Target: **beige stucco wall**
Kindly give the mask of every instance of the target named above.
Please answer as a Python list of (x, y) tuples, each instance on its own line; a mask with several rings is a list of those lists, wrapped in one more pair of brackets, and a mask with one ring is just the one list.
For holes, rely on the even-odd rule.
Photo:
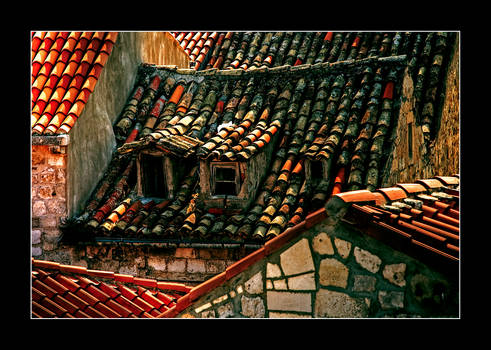
[[(460, 89), (459, 78), (460, 74), (459, 41), (457, 36), (447, 73), (445, 84), (445, 95), (441, 113), (440, 127), (435, 138), (429, 145), (425, 144), (421, 127), (416, 121), (415, 110), (414, 87), (415, 83), (405, 70), (401, 94), (401, 102), (398, 121), (395, 127), (395, 135), (389, 157), (383, 173), (381, 187), (391, 186), (400, 182), (411, 182), (419, 178), (429, 178), (440, 175), (445, 176), (459, 173), (460, 147)], [(409, 156), (408, 136), (409, 124), (412, 124), (412, 157)]]
[(189, 58), (171, 35), (166, 32), (120, 32), (111, 54), (91, 95), (81, 116), (69, 134), (70, 140), (68, 148), (67, 181), (67, 196), (68, 216), (77, 215), (95, 186), (103, 174), (115, 148), (116, 144), (112, 126), (119, 116), (134, 86), (139, 63), (166, 64), (172, 64), (184, 68), (189, 68)]

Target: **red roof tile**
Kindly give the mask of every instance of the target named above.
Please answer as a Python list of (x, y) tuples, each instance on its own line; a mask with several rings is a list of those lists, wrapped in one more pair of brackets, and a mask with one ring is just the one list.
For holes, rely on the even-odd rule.
[(427, 189), (423, 185), (414, 183), (406, 183), (402, 184), (398, 184), (395, 186), (401, 187), (407, 194), (420, 193), (426, 192)]
[[(130, 276), (118, 274), (112, 272), (87, 269), (83, 267), (62, 264), (46, 261), (32, 259), (32, 316), (41, 318), (68, 317), (122, 318), (153, 317), (159, 316), (171, 306), (175, 305), (175, 299), (168, 295), (172, 294), (181, 297), (190, 291), (191, 287), (178, 283), (171, 283)], [(152, 289), (146, 289), (150, 284)]]
[(117, 36), (116, 32), (47, 32), (45, 33), (35, 33), (32, 38), (32, 108), (31, 125), (33, 134), (54, 134), (68, 133), (80, 116), (97, 81), (111, 51)]
[(401, 199), (406, 198), (406, 193), (403, 189), (396, 187), (392, 187), (388, 188), (382, 188), (377, 190), (377, 192), (379, 192), (383, 194), (387, 199), (387, 200), (392, 201)]
[[(200, 69), (213, 65), (222, 58), (223, 64), (218, 71), (178, 73), (175, 69), (143, 64), (134, 90), (115, 128), (118, 143), (131, 142), (129, 146), (142, 145), (154, 137), (148, 146), (170, 153), (163, 141), (184, 150), (178, 157), (193, 151), (202, 159), (222, 161), (245, 161), (266, 150), (273, 157), (262, 175), (268, 180), (259, 188), (253, 205), (242, 214), (232, 218), (224, 208), (212, 208), (192, 213), (194, 227), (179, 214), (190, 204), (190, 194), (183, 192), (184, 203), (176, 202), (154, 213), (139, 208), (132, 221), (115, 227), (108, 235), (124, 239), (137, 236), (143, 239), (184, 239), (197, 233), (206, 241), (212, 228), (200, 223), (202, 218), (224, 222), (228, 238), (248, 242), (260, 235), (266, 241), (288, 228), (303, 221), (313, 211), (322, 207), (334, 191), (365, 188), (371, 191), (372, 204), (383, 204), (393, 198), (375, 190), (381, 176), (384, 147), (394, 121), (392, 102), (399, 98), (402, 68), (405, 62), (400, 55), (407, 54), (407, 60), (418, 59), (416, 40), (428, 35), (412, 33), (262, 33), (215, 33), (216, 48), (211, 49)], [(124, 190), (113, 191), (118, 185), (115, 179), (104, 179), (85, 210), (88, 220), (81, 220), (80, 226), (97, 236), (108, 223), (114, 224), (120, 216), (111, 212), (135, 190), (134, 175)], [(317, 185), (305, 178), (306, 171), (292, 171), (302, 158), (330, 161), (332, 175), (345, 168), (346, 179), (333, 181), (331, 177)], [(272, 57), (271, 65), (277, 68), (245, 71), (224, 71), (236, 60), (258, 69), (264, 57)], [(200, 46), (206, 32), (198, 38), (195, 33), (174, 33), (191, 52)], [(168, 99), (159, 114), (151, 108), (163, 94)], [(69, 112), (72, 105), (63, 108), (55, 119), (60, 127)], [(277, 158), (282, 166), (291, 155), (291, 162), (284, 171), (271, 167)], [(296, 67), (278, 66), (277, 62), (293, 64), (297, 59), (307, 63)], [(155, 76), (162, 77), (162, 86), (157, 95)], [(409, 195), (397, 185), (392, 194)], [(388, 54), (395, 59), (390, 65), (381, 57)], [(253, 41), (255, 46), (248, 57), (249, 46)], [(73, 113), (69, 118), (70, 123), (77, 119)], [(240, 170), (240, 179), (248, 177)], [(84, 99), (76, 95), (74, 102)], [(159, 213), (164, 215), (155, 223)], [(138, 90), (141, 98), (134, 98)], [(224, 213), (227, 219), (218, 218)], [(203, 45), (212, 37), (212, 32)], [(201, 214), (212, 215), (206, 218)]]
[[(444, 177), (445, 185), (435, 178), (418, 180), (413, 184), (400, 184), (396, 187), (381, 189), (376, 191), (386, 194), (388, 201), (384, 204), (378, 204), (374, 206), (366, 204), (366, 200), (370, 195), (366, 194), (357, 198), (354, 194), (347, 192), (336, 196), (352, 198), (352, 210), (347, 214), (348, 220), (365, 232), (390, 244), (395, 244), (401, 250), (416, 257), (440, 264), (454, 263), (459, 261), (460, 223), (458, 210), (451, 207), (458, 208), (458, 191), (454, 188), (459, 185), (459, 179), (455, 177)], [(442, 196), (436, 191), (442, 191), (446, 185), (454, 189), (453, 196)], [(395, 242), (401, 237), (405, 237), (409, 243), (400, 245)], [(439, 200), (438, 196), (445, 198), (445, 202)]]

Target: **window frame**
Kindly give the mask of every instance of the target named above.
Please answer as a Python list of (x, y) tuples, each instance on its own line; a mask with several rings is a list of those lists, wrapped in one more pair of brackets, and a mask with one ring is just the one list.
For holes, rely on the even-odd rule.
[[(171, 188), (170, 190), (166, 170), (166, 160), (163, 154), (159, 152), (151, 152), (145, 151), (139, 153), (137, 162), (138, 170), (138, 195), (143, 197), (165, 199), (169, 199), (171, 196)], [(154, 193), (147, 193), (148, 180), (148, 176), (147, 167), (151, 164), (146, 164), (146, 157), (158, 158), (161, 168), (162, 178), (161, 182), (164, 188), (160, 191), (154, 191)]]
[[(238, 162), (211, 162), (210, 164), (211, 186), (210, 191), (211, 189), (211, 196), (217, 198), (221, 198), (226, 196), (229, 197), (238, 197), (240, 192), (241, 184), (240, 170)], [(216, 194), (217, 186), (217, 182), (226, 183), (235, 183), (235, 194)], [(221, 180), (217, 181), (217, 168), (221, 168), (232, 169), (235, 171), (235, 176), (234, 180)]]

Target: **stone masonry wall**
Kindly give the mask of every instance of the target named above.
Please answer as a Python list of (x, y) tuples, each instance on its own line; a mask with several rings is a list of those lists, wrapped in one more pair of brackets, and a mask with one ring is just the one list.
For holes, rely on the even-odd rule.
[[(414, 82), (405, 70), (404, 75), (401, 94), (401, 102), (398, 121), (395, 127), (391, 151), (383, 173), (381, 187), (391, 186), (397, 183), (408, 182), (418, 178), (428, 178), (459, 173), (460, 147), (460, 114), (459, 55), (459, 42), (458, 37), (453, 49), (445, 83), (445, 96), (441, 110), (441, 117), (439, 123), (439, 127), (434, 140), (429, 145), (425, 144), (421, 126), (417, 124), (415, 114)], [(412, 148), (410, 153), (409, 136), (410, 131), (412, 140)]]
[(295, 239), (280, 250), (261, 260), (220, 286), (201, 297), (177, 316), (183, 318), (368, 318), (458, 317), (456, 287), (443, 276), (415, 260), (384, 245), (367, 236), (351, 230), (344, 225), (330, 226), (324, 222), (315, 226)]
[(108, 271), (140, 277), (152, 278), (160, 280), (181, 282), (191, 285), (200, 283), (223, 271), (236, 261), (251, 253), (252, 249), (243, 247), (231, 248), (209, 248), (171, 247), (156, 243), (152, 244), (134, 243), (130, 244), (100, 242), (95, 244), (61, 245), (57, 250), (48, 252), (45, 256), (50, 260), (59, 262), (63, 264), (69, 264), (86, 267), (90, 269)]
[(31, 153), (32, 164), (31, 185), (31, 192), (32, 200), (31, 204), (32, 232), (31, 240), (32, 246), (32, 256), (38, 257), (42, 256), (43, 251), (51, 251), (56, 249), (57, 241), (59, 237), (58, 225), (60, 224), (60, 219), (67, 215), (66, 196), (66, 146), (56, 145), (33, 145)]

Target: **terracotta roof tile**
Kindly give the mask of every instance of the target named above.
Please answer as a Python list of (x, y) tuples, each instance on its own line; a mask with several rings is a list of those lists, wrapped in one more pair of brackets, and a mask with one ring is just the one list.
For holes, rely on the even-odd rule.
[(402, 189), (398, 187), (392, 187), (388, 188), (383, 188), (376, 190), (381, 193), (386, 197), (388, 201), (400, 200), (401, 199), (406, 198), (406, 192)]
[(427, 190), (427, 188), (420, 184), (414, 183), (415, 184), (409, 183), (405, 183), (403, 184), (398, 184), (395, 186), (401, 187), (407, 194), (422, 193), (426, 192)]
[[(68, 133), (82, 112), (83, 108), (99, 77), (102, 68), (105, 64), (114, 44), (117, 33), (95, 32), (47, 32), (34, 35), (32, 39), (32, 51), (34, 56), (32, 66), (32, 103), (33, 113), (31, 119), (32, 134), (43, 134)], [(37, 103), (41, 98), (45, 107), (50, 106), (49, 110), (44, 110)], [(73, 106), (76, 98), (80, 94), (78, 106)], [(87, 88), (88, 93), (79, 91)], [(72, 107), (74, 108), (70, 116), (69, 112)], [(36, 104), (38, 108), (34, 111)]]
[(417, 183), (421, 184), (427, 188), (427, 189), (432, 190), (440, 188), (444, 185), (441, 181), (435, 178), (436, 179), (424, 179), (416, 181)]
[[(353, 201), (352, 210), (347, 214), (348, 220), (369, 235), (382, 240), (390, 245), (394, 245), (399, 249), (426, 262), (447, 266), (459, 261), (460, 223), (458, 216), (458, 210), (452, 209), (458, 200), (458, 192), (454, 192), (457, 196), (444, 196), (448, 202), (444, 203), (434, 196), (439, 196), (438, 191), (444, 184), (434, 179), (421, 179), (412, 184), (400, 184), (396, 187), (376, 190), (387, 195), (387, 202), (383, 204), (369, 205), (364, 200), (371, 195), (366, 194), (357, 201)], [(453, 177), (446, 182), (448, 186), (456, 187), (460, 184), (457, 178)], [(409, 244), (400, 244), (396, 243), (401, 236), (409, 240)], [(349, 192), (335, 196), (353, 198), (357, 197)], [(393, 191), (397, 188), (403, 193)], [(449, 216), (451, 209), (453, 217)]]
[[(127, 278), (120, 279), (122, 275), (107, 271), (102, 271), (87, 269), (83, 267), (64, 265), (52, 262), (32, 259), (32, 305), (33, 317), (59, 317), (63, 318), (70, 317), (78, 318), (82, 317), (93, 318), (121, 318), (155, 317), (167, 310), (168, 306), (174, 305), (175, 298), (163, 293), (171, 293), (180, 297), (190, 291), (191, 287), (180, 284), (153, 280), (152, 289), (147, 289), (149, 279)], [(164, 288), (159, 287), (160, 282)]]
[[(115, 171), (103, 179), (91, 198), (84, 212), (89, 219), (80, 223), (90, 234), (99, 235), (105, 222), (116, 225), (108, 233), (110, 237), (137, 237), (143, 239), (188, 239), (196, 235), (203, 241), (219, 232), (221, 238), (242, 242), (265, 242), (298, 223), (323, 206), (331, 195), (346, 199), (355, 194), (343, 195), (340, 191), (365, 190), (366, 199), (378, 205), (415, 194), (432, 192), (421, 183), (396, 185), (393, 190), (378, 191), (386, 146), (395, 117), (393, 107), (400, 97), (401, 72), (418, 52), (415, 48), (416, 33), (348, 33), (342, 32), (320, 33), (258, 33), (211, 33), (203, 43), (196, 33), (174, 32), (174, 36), (193, 54), (196, 47), (213, 45), (195, 72), (144, 64), (140, 66), (134, 88), (114, 128), (118, 143), (120, 160), (115, 160), (108, 166)], [(240, 216), (230, 215), (223, 207), (184, 213), (191, 203), (191, 194), (183, 184), (191, 178), (191, 186), (197, 186), (197, 174), (186, 176), (175, 188), (183, 200), (166, 203), (165, 208), (138, 208), (127, 222), (112, 211), (135, 191), (135, 177), (125, 177), (129, 182), (123, 186), (117, 175), (128, 169), (135, 175), (136, 163), (126, 162), (130, 155), (146, 147), (157, 149), (187, 161), (194, 157), (209, 161), (248, 161), (267, 149), (273, 156), (264, 174), (264, 180), (250, 206)], [(316, 182), (307, 178), (302, 159), (327, 162), (331, 178)], [(69, 114), (69, 106), (62, 106), (53, 122), (60, 126)], [(291, 66), (298, 60), (309, 63), (293, 67), (283, 65), (288, 61)], [(247, 70), (227, 69), (233, 66), (246, 64)], [(213, 215), (214, 225), (209, 225), (205, 214)], [(441, 192), (452, 190), (435, 179), (440, 185)], [(135, 198), (128, 205), (132, 205), (148, 198)], [(85, 101), (86, 96), (76, 97), (74, 102)], [(270, 56), (269, 67), (263, 63)], [(72, 113), (69, 122), (77, 120)], [(204, 71), (214, 66), (220, 69)]]

